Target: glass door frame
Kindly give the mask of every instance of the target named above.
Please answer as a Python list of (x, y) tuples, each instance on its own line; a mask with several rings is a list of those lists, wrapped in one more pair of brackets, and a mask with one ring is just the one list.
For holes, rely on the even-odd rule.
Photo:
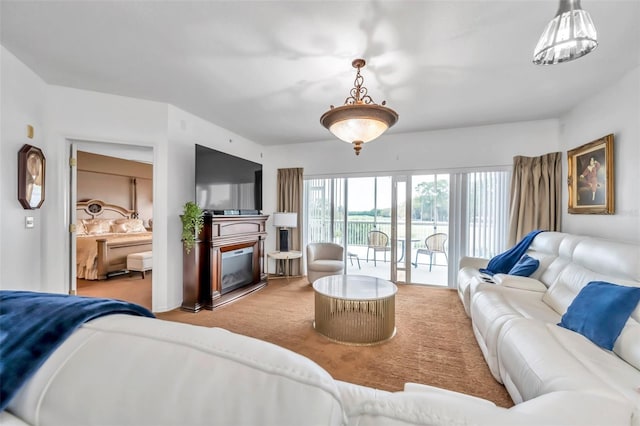
[[(468, 182), (472, 173), (482, 173), (492, 172), (507, 173), (506, 177), (500, 177), (501, 180), (507, 179), (507, 183), (500, 186), (505, 193), (507, 206), (504, 210), (508, 216), (508, 184), (511, 174), (510, 166), (494, 166), (496, 167), (440, 170), (419, 170), (398, 172), (345, 174), (313, 176), (305, 176), (305, 181), (311, 179), (332, 179), (331, 202), (333, 206), (336, 202), (334, 193), (338, 188), (337, 180), (342, 179), (344, 187), (343, 201), (344, 205), (344, 212), (333, 211), (331, 218), (331, 236), (335, 238), (333, 223), (339, 218), (345, 231), (339, 241), (347, 248), (348, 196), (351, 189), (348, 184), (348, 179), (361, 177), (382, 178), (391, 178), (391, 209), (390, 244), (396, 249), (391, 251), (391, 261), (388, 279), (397, 283), (411, 283), (414, 276), (418, 277), (419, 273), (412, 268), (411, 260), (415, 253), (410, 238), (405, 238), (403, 258), (398, 253), (399, 244), (398, 237), (404, 228), (404, 236), (411, 236), (414, 229), (420, 234), (419, 227), (412, 225), (413, 188), (417, 176), (449, 174), (449, 211), (448, 220), (449, 224), (448, 237), (447, 275), (448, 287), (455, 288), (455, 281), (459, 259), (467, 254), (470, 235), (467, 223), (469, 195)], [(406, 183), (404, 192), (405, 204), (405, 224), (398, 224), (398, 199), (403, 197), (400, 188), (401, 183)], [(305, 223), (304, 241), (307, 245), (309, 238), (308, 232), (309, 224)], [(346, 271), (348, 259), (345, 251), (344, 265)], [(308, 205), (308, 195), (305, 189), (305, 206)], [(304, 216), (308, 222), (308, 211)], [(403, 259), (400, 263), (396, 262), (399, 258)]]
[[(411, 195), (412, 175), (392, 175), (392, 191), (391, 198), (392, 202), (391, 217), (391, 242), (392, 246), (397, 248), (399, 241), (398, 236), (402, 227), (398, 220), (398, 210), (401, 204), (401, 199), (404, 198), (404, 204), (405, 208), (404, 215), (405, 220), (404, 223), (404, 241), (401, 245), (404, 251), (400, 257), (404, 260), (400, 263), (398, 260), (397, 249), (392, 251), (391, 280), (396, 283), (405, 284), (411, 282), (411, 220), (412, 202)], [(403, 190), (399, 187), (404, 186)]]

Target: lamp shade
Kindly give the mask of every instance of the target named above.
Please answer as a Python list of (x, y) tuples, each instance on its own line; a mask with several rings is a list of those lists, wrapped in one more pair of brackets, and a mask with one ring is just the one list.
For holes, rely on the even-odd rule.
[(544, 30), (535, 48), (533, 62), (542, 65), (555, 64), (574, 60), (587, 54), (597, 47), (597, 33), (589, 13), (581, 8), (580, 0), (560, 0), (560, 5), (555, 17), (550, 21)]
[(344, 105), (337, 107), (331, 105), (329, 110), (322, 115), (320, 121), (322, 125), (338, 138), (345, 142), (353, 144), (356, 155), (360, 153), (363, 144), (378, 138), (398, 121), (398, 114), (393, 110), (385, 106), (386, 102), (377, 105), (368, 94), (367, 88), (363, 86), (363, 78), (359, 71), (367, 63), (362, 59), (355, 59), (351, 64), (357, 71), (354, 86), (350, 91), (350, 95), (345, 101)]
[(273, 213), (274, 221), (274, 227), (291, 228), (297, 228), (297, 213), (279, 212)]
[(321, 123), (330, 130), (330, 132), (340, 139), (348, 143), (352, 143), (357, 140), (365, 143), (375, 139), (381, 135), (398, 120), (398, 115), (392, 110), (388, 108), (374, 104), (352, 104), (350, 105), (344, 105), (330, 110), (321, 117)]

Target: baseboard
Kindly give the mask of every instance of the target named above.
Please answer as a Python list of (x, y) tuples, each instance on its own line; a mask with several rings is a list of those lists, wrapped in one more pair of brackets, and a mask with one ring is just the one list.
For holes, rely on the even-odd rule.
[(268, 274), (267, 280), (278, 279), (296, 279), (303, 278), (306, 276), (304, 275), (288, 275), (272, 274)]

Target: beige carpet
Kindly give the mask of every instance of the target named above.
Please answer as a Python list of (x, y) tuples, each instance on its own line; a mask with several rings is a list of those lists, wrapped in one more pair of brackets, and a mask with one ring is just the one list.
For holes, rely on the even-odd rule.
[(77, 279), (77, 294), (81, 296), (93, 297), (112, 298), (127, 301), (141, 305), (150, 310), (152, 309), (151, 297), (152, 293), (152, 272), (150, 271), (145, 274), (144, 280), (140, 273), (136, 272), (117, 276), (104, 280), (91, 280)]
[(396, 336), (389, 341), (375, 346), (352, 346), (332, 342), (313, 330), (314, 304), (313, 290), (305, 279), (271, 280), (267, 287), (237, 301), (209, 311), (190, 313), (178, 310), (156, 315), (162, 319), (211, 327), (220, 327), (274, 343), (306, 356), (324, 368), (336, 379), (390, 391), (401, 390), (405, 382), (423, 383), (469, 394), (488, 399), (503, 407), (511, 407), (513, 403), (504, 387), (493, 379), (477, 345), (468, 319), (455, 290), (413, 285), (400, 285), (396, 300)]

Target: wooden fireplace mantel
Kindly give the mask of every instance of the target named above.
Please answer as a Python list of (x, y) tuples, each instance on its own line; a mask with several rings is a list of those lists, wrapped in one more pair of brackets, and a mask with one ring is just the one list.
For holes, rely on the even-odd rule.
[[(204, 305), (205, 309), (210, 309), (242, 296), (265, 286), (267, 282), (267, 277), (264, 266), (264, 242), (266, 238), (266, 222), (268, 215), (258, 216), (207, 216), (204, 221), (207, 228), (210, 218), (210, 258), (211, 272), (209, 294), (205, 293), (206, 299)], [(221, 257), (223, 252), (236, 250), (248, 247), (253, 247), (253, 279), (251, 284), (227, 294), (221, 295), (221, 271), (222, 261)]]
[[(184, 288), (184, 297), (194, 299), (192, 303), (183, 303), (183, 309), (196, 311), (201, 307), (208, 309), (214, 308), (265, 286), (267, 282), (264, 261), (264, 242), (267, 236), (266, 227), (268, 215), (242, 216), (226, 216), (204, 215), (204, 229), (200, 235), (200, 261), (195, 266), (199, 273), (194, 285), (198, 286), (197, 290)], [(252, 265), (253, 278), (250, 284), (223, 295), (221, 293), (221, 281), (222, 253), (249, 247), (253, 247)], [(198, 308), (193, 309), (191, 305)]]

